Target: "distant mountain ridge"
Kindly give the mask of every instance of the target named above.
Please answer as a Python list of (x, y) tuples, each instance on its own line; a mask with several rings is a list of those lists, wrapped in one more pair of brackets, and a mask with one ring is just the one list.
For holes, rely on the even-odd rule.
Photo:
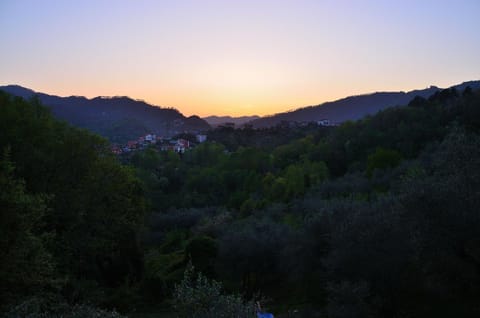
[[(254, 128), (261, 128), (274, 126), (284, 121), (318, 121), (327, 118), (330, 122), (339, 123), (349, 120), (355, 120), (360, 119), (368, 115), (372, 115), (383, 109), (394, 106), (399, 106), (406, 105), (417, 96), (427, 98), (442, 89), (435, 86), (431, 86), (422, 90), (415, 90), (407, 92), (379, 92), (368, 94), (352, 96), (330, 102), (326, 102), (318, 105), (299, 108), (295, 110), (263, 117), (249, 122)], [(480, 88), (480, 81), (470, 81), (450, 87), (462, 91), (468, 86), (474, 89)]]
[(172, 108), (163, 108), (154, 106), (140, 100), (135, 100), (124, 96), (87, 98), (82, 96), (61, 97), (37, 92), (17, 85), (0, 86), (0, 89), (13, 95), (25, 98), (38, 97), (42, 103), (50, 108), (54, 116), (68, 122), (73, 125), (91, 130), (116, 142), (122, 142), (136, 138), (147, 133), (153, 133), (163, 136), (170, 136), (184, 132), (196, 132), (210, 129), (210, 125), (198, 116), (186, 117), (177, 110)]
[(260, 118), (260, 116), (254, 115), (252, 116), (242, 116), (238, 117), (226, 116), (213, 116), (203, 117), (204, 120), (208, 122), (211, 126), (216, 126), (227, 123), (234, 123), (237, 127), (242, 125), (246, 123)]
[[(56, 117), (79, 127), (89, 129), (106, 137), (115, 142), (124, 142), (148, 133), (153, 133), (163, 136), (170, 136), (185, 132), (200, 132), (228, 122), (234, 123), (238, 127), (246, 123), (256, 128), (263, 128), (277, 125), (284, 121), (290, 122), (294, 121), (301, 122), (319, 121), (327, 118), (332, 123), (339, 123), (349, 120), (356, 120), (375, 113), (388, 107), (406, 105), (418, 95), (426, 99), (442, 89), (434, 86), (424, 89), (405, 92), (381, 92), (352, 96), (314, 106), (303, 107), (295, 110), (264, 117), (252, 116), (233, 117), (229, 116), (210, 116), (203, 118), (196, 116), (186, 117), (174, 108), (164, 108), (153, 106), (141, 100), (135, 100), (124, 96), (87, 98), (82, 96), (61, 97), (37, 92), (17, 85), (0, 86), (0, 90), (3, 90), (13, 95), (28, 98), (36, 95), (44, 105), (48, 106)], [(480, 80), (461, 83), (450, 87), (462, 92), (468, 85), (473, 89), (480, 89)]]

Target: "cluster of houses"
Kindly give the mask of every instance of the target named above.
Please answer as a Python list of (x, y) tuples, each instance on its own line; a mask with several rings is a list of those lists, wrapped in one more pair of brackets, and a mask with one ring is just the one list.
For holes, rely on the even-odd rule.
[(305, 121), (295, 122), (297, 126), (303, 127), (301, 126), (307, 126), (312, 124), (325, 127), (336, 126), (338, 126), (338, 123), (333, 122), (328, 119), (320, 119), (322, 120), (310, 121)]
[[(161, 151), (173, 151), (179, 153), (183, 153), (187, 150), (193, 148), (195, 144), (185, 139), (175, 139), (168, 137), (157, 136), (154, 134), (149, 134), (140, 137), (136, 140), (128, 141), (125, 145), (120, 145), (116, 144), (112, 145), (111, 149), (113, 153), (118, 155), (144, 149), (150, 146), (155, 145), (156, 148)], [(199, 143), (205, 142), (207, 139), (207, 135), (196, 135), (196, 141)]]
[[(161, 151), (173, 151), (179, 153), (183, 153), (197, 144), (182, 138), (176, 139), (169, 137), (164, 137), (153, 134), (149, 134), (140, 137), (136, 140), (128, 141), (125, 145), (113, 144), (111, 148), (113, 153), (118, 155), (144, 149), (155, 144), (155, 148)], [(292, 128), (295, 127), (305, 127), (312, 124), (320, 126), (337, 126), (338, 124), (330, 121), (329, 119), (323, 119), (316, 121), (283, 121), (278, 125)], [(201, 134), (195, 135), (197, 143), (201, 143), (207, 141), (207, 135)], [(235, 128), (233, 123), (227, 123), (222, 126)]]
[(338, 126), (339, 124), (328, 119), (320, 119), (322, 120), (310, 121), (292, 121), (282, 120), (278, 125), (278, 126), (286, 128), (298, 128), (305, 127), (313, 125), (319, 126), (326, 127)]
[(317, 125), (322, 126), (336, 126), (339, 125), (335, 123), (330, 121), (329, 119), (322, 119), (317, 121)]

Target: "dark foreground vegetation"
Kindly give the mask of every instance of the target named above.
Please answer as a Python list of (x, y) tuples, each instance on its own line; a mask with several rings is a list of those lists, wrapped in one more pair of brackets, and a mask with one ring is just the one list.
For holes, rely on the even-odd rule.
[(120, 159), (113, 157), (105, 140), (84, 130), (73, 128), (56, 120), (34, 99), (28, 101), (0, 92), (0, 311), (7, 317), (113, 317), (151, 313), (172, 312), (181, 317), (253, 317), (253, 301), (261, 299), (276, 316), (323, 317), (478, 317), (480, 313), (480, 146), (480, 92), (468, 89), (460, 92), (453, 89), (440, 91), (428, 99), (416, 98), (407, 106), (388, 109), (357, 122), (348, 122), (338, 127), (319, 128), (307, 127), (295, 131), (280, 127), (264, 130), (219, 128), (209, 134), (209, 141), (182, 155), (148, 149)]

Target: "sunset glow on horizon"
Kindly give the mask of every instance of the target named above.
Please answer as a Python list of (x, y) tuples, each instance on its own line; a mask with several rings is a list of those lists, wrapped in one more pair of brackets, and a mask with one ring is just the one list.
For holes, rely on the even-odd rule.
[(372, 1), (331, 1), (327, 0), (295, 1), (106, 1), (66, 1), (2, 0), (0, 4), (0, 85), (17, 84), (37, 91), (60, 96), (81, 95), (88, 97), (124, 95), (163, 107), (175, 107), (186, 115), (266, 115), (362, 93), (419, 89), (432, 85), (445, 87), (469, 80), (480, 79), (480, 19), (480, 0), (444, 1)]

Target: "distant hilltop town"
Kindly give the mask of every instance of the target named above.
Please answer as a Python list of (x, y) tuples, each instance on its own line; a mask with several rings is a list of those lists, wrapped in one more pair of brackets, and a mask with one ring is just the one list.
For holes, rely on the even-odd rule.
[[(153, 133), (151, 133), (140, 137), (136, 140), (129, 141), (124, 144), (114, 143), (111, 148), (112, 152), (117, 155), (124, 154), (144, 149), (153, 146), (160, 151), (173, 151), (179, 153), (183, 153), (187, 150), (195, 147), (197, 144), (205, 142), (207, 139), (207, 134), (189, 134), (177, 135), (180, 136), (188, 135), (188, 138), (181, 138), (158, 136)], [(287, 128), (298, 128), (305, 127), (309, 125), (315, 125), (327, 127), (330, 126), (338, 126), (338, 123), (333, 122), (328, 119), (323, 119), (315, 121), (282, 121), (276, 126)], [(226, 128), (235, 129), (235, 124), (230, 122), (219, 125), (219, 129)], [(243, 126), (252, 129), (251, 125), (247, 124)]]
[(176, 138), (158, 136), (154, 134), (149, 134), (140, 137), (136, 140), (129, 141), (125, 144), (113, 144), (111, 149), (114, 154), (118, 155), (144, 149), (150, 146), (155, 146), (155, 148), (161, 151), (173, 151), (179, 153), (183, 153), (187, 150), (193, 148), (198, 143), (204, 143), (207, 139), (207, 135), (201, 134), (193, 135), (196, 142), (182, 138), (174, 139)]

